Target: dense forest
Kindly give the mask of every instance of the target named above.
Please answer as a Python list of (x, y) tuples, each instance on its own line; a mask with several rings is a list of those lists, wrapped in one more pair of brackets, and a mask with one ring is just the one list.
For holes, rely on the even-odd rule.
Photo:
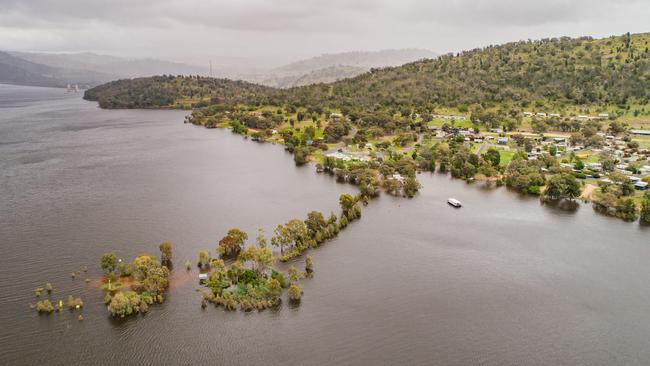
[(330, 86), (322, 85), (309, 88), (294, 88), (277, 96), (275, 103), (286, 102), (298, 104), (321, 103), (329, 105), (371, 108), (377, 105), (388, 107), (427, 107), (431, 109), (441, 106), (456, 107), (480, 103), (489, 108), (494, 104), (510, 104), (522, 107), (532, 107), (533, 103), (560, 105), (607, 104), (625, 104), (634, 100), (646, 105), (649, 96), (650, 56), (648, 50), (650, 35), (642, 34), (595, 40), (588, 38), (571, 39), (565, 38), (518, 42), (472, 50), (455, 55), (445, 55), (433, 60), (426, 60), (412, 63), (399, 67), (376, 70), (353, 79), (340, 81)]
[(399, 109), (430, 110), (442, 107), (451, 107), (463, 110), (472, 105), (480, 104), (485, 108), (500, 107), (531, 108), (547, 106), (557, 108), (579, 105), (646, 105), (650, 96), (650, 33), (612, 37), (598, 40), (587, 38), (560, 38), (517, 42), (487, 47), (415, 62), (401, 66), (373, 70), (357, 77), (328, 84), (319, 84), (281, 90), (263, 87), (239, 81), (190, 77), (159, 77), (117, 81), (89, 90), (85, 99), (96, 100), (105, 108), (174, 107), (200, 107), (206, 104), (290, 105), (317, 109), (374, 110), (390, 108)]
[(165, 75), (145, 78), (123, 79), (104, 84), (86, 91), (83, 99), (94, 101), (98, 101), (101, 108), (185, 108), (206, 106), (210, 104), (231, 103), (243, 103), (258, 98), (271, 92), (271, 88), (242, 81), (233, 81), (226, 79), (219, 79), (196, 76), (170, 76)]

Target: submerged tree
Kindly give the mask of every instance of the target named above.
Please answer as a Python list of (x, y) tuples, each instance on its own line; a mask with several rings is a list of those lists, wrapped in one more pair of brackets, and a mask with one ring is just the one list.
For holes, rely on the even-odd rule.
[(267, 237), (266, 237), (263, 229), (259, 228), (258, 230), (258, 234), (256, 238), (256, 242), (259, 247), (262, 248), (266, 247), (268, 245), (268, 241)]
[(573, 199), (577, 197), (581, 194), (581, 184), (572, 174), (559, 174), (552, 177), (548, 182), (546, 190), (544, 192), (544, 197), (550, 199)]
[(409, 198), (411, 198), (415, 196), (421, 187), (420, 183), (413, 177), (409, 177), (405, 180), (403, 189), (404, 191), (404, 195)]
[(357, 201), (355, 197), (349, 194), (342, 194), (339, 199), (339, 201), (342, 211), (346, 214), (353, 208)]
[(209, 253), (207, 251), (201, 250), (200, 249), (197, 265), (202, 268), (205, 267), (207, 267), (209, 265), (210, 261), (211, 258)]
[(284, 254), (284, 248), (292, 243), (292, 238), (291, 234), (286, 226), (279, 224), (274, 231), (274, 235), (271, 239), (272, 245), (280, 248), (281, 254)]
[(239, 253), (241, 250), (245, 241), (248, 239), (248, 234), (244, 232), (237, 228), (230, 229), (225, 237), (221, 239), (218, 245), (218, 251), (222, 256), (227, 257), (233, 256)]
[(101, 267), (104, 271), (109, 273), (114, 271), (115, 270), (118, 263), (118, 261), (117, 257), (114, 253), (110, 252), (102, 255), (101, 260)]
[(641, 205), (640, 220), (647, 223), (650, 223), (650, 191), (644, 195), (644, 198)]
[(264, 274), (268, 267), (272, 266), (275, 262), (275, 258), (271, 249), (267, 247), (260, 248), (256, 246), (251, 245), (239, 254), (239, 259), (244, 262), (252, 262), (253, 266), (253, 270), (260, 274)]
[(303, 293), (302, 288), (297, 284), (293, 284), (289, 287), (288, 291), (288, 295), (290, 300), (295, 301), (300, 301)]
[(159, 247), (159, 248), (161, 252), (161, 263), (166, 264), (170, 264), (172, 259), (172, 245), (170, 242), (166, 241), (162, 243), (161, 243)]

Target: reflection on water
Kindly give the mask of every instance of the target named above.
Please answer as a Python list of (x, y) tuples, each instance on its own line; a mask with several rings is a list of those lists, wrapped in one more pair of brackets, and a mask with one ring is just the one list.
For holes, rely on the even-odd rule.
[[(106, 111), (56, 89), (0, 86), (0, 240), (4, 252), (0, 259), (0, 364), (199, 364), (258, 365), (281, 364), (320, 365), (332, 364), (571, 365), (645, 365), (650, 358), (650, 295), (648, 266), (650, 227), (597, 215), (589, 206), (567, 207), (547, 204), (508, 191), (455, 181), (442, 174), (419, 173), (423, 188), (419, 196), (411, 200), (383, 196), (366, 207), (361, 220), (350, 225), (339, 238), (313, 251), (316, 275), (303, 283), (305, 294), (299, 306), (285, 301), (279, 308), (249, 313), (224, 311), (210, 306), (201, 310), (196, 268), (186, 273), (183, 263), (188, 259), (195, 262), (198, 249), (215, 250), (218, 239), (234, 225), (252, 234), (261, 226), (270, 234), (275, 225), (313, 210), (336, 211), (338, 194), (354, 190), (314, 171), (312, 167), (295, 168), (291, 157), (278, 146), (251, 143), (226, 131), (202, 129), (182, 124), (184, 111)], [(127, 259), (147, 251), (157, 255), (159, 242), (170, 239), (175, 245), (172, 285), (165, 304), (153, 306), (147, 316), (111, 321), (102, 303), (102, 294), (84, 278), (99, 279), (98, 257), (110, 249)], [(35, 288), (47, 282), (54, 283), (53, 299), (81, 296), (86, 304), (83, 323), (68, 311), (43, 317), (28, 308)], [(465, 207), (455, 211), (445, 203), (449, 196), (461, 200)], [(68, 274), (88, 264), (89, 274), (71, 279)]]
[(551, 201), (543, 201), (542, 204), (548, 208), (557, 209), (570, 213), (574, 213), (582, 206), (578, 201), (560, 200), (553, 200)]

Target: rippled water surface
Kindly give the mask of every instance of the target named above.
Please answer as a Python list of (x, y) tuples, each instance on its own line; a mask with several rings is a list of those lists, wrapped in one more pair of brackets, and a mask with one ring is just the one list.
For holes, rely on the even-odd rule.
[[(339, 238), (314, 251), (316, 277), (303, 283), (305, 293), (302, 304), (259, 313), (226, 312), (213, 306), (201, 311), (194, 270), (188, 274), (181, 265), (203, 248), (212, 250), (228, 228), (238, 226), (254, 237), (258, 226), (270, 232), (273, 226), (313, 210), (336, 211), (338, 194), (355, 190), (314, 172), (313, 167), (295, 168), (291, 157), (278, 146), (257, 144), (222, 130), (208, 130), (182, 124), (185, 111), (106, 111), (60, 89), (0, 86), (0, 364), (108, 365), (181, 364), (265, 365), (280, 364), (313, 365), (439, 364), (457, 365), (648, 365), (650, 354), (650, 228), (601, 216), (585, 205), (572, 212), (538, 204), (538, 200), (522, 198), (503, 189), (487, 189), (450, 180), (447, 176), (420, 174), (423, 190), (413, 201), (383, 196), (364, 209), (363, 218), (343, 232)], [(158, 254), (157, 245), (165, 239), (175, 243), (175, 268), (167, 302), (152, 308), (148, 315), (119, 321), (108, 319), (96, 281), (99, 277), (98, 256), (111, 249), (126, 259), (144, 252)], [(32, 289), (53, 282), (53, 299), (81, 296), (86, 304), (82, 323), (69, 311), (42, 317), (28, 307), (35, 300)], [(461, 210), (450, 209), (444, 201), (452, 195), (466, 204)], [(90, 271), (72, 280), (69, 276), (85, 264)]]

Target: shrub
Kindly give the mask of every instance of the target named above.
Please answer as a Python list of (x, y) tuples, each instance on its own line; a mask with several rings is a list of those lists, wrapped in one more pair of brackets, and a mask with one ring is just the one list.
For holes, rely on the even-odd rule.
[(296, 284), (292, 284), (289, 288), (288, 293), (289, 299), (293, 301), (300, 301), (303, 292), (301, 287), (300, 286)]
[(632, 221), (637, 220), (637, 208), (635, 203), (632, 198), (623, 198), (618, 201), (616, 208), (616, 216), (625, 220)]
[(76, 298), (71, 295), (69, 295), (67, 304), (68, 304), (69, 309), (73, 310), (74, 309), (78, 309), (83, 307), (83, 300), (82, 302), (81, 298)]
[(541, 194), (541, 190), (539, 186), (535, 185), (531, 186), (530, 185), (527, 189), (527, 193), (534, 195), (539, 195)]
[(280, 285), (282, 288), (286, 288), (289, 286), (289, 282), (286, 279), (283, 273), (278, 271), (274, 269), (271, 274), (271, 278), (277, 280)]
[(36, 310), (40, 313), (50, 313), (54, 311), (54, 307), (50, 301), (46, 299), (46, 300), (41, 301), (37, 302), (36, 306)]

